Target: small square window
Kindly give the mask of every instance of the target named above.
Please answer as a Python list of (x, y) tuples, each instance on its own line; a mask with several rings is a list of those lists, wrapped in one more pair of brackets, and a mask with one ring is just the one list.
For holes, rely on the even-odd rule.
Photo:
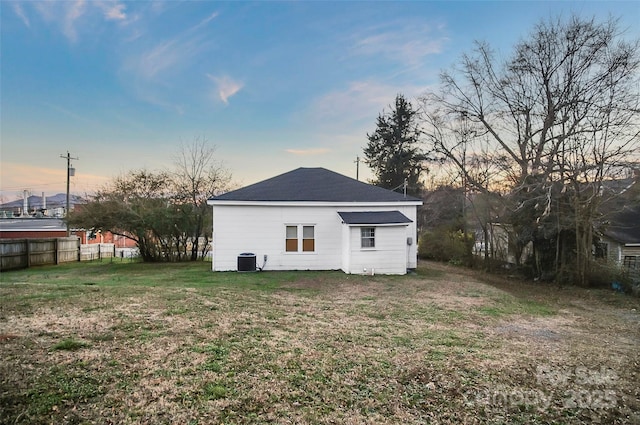
[(364, 227), (366, 228), (361, 228), (361, 247), (364, 248), (374, 248), (375, 246), (375, 228), (371, 227)]

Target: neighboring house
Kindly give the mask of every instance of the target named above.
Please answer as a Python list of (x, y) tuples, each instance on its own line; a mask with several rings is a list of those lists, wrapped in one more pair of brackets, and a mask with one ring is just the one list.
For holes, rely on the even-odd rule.
[[(593, 253), (596, 258), (604, 258), (628, 270), (634, 276), (640, 280), (640, 172), (635, 169), (633, 177), (623, 179), (603, 181), (602, 196), (607, 199), (600, 207), (600, 211), (605, 217), (594, 224), (598, 237), (601, 239)], [(510, 238), (509, 226), (493, 222), (488, 242), (482, 241), (482, 231), (477, 231), (478, 241), (476, 248), (476, 255), (482, 255), (485, 248), (493, 250), (494, 258), (514, 264), (516, 259)], [(530, 242), (523, 251), (520, 261), (524, 261), (532, 252), (532, 246)]]
[(604, 203), (601, 209), (605, 215), (606, 220), (600, 227), (601, 242), (596, 253), (600, 257), (605, 257), (626, 269), (632, 276), (640, 282), (640, 170), (635, 169), (632, 177), (614, 182), (608, 182), (603, 190), (619, 195), (612, 197), (609, 201)]
[(640, 276), (640, 206), (636, 205), (635, 207), (629, 206), (624, 206), (621, 211), (615, 214), (611, 217), (609, 225), (603, 230), (601, 249), (601, 255), (610, 259), (623, 266), (636, 276)]
[(417, 266), (417, 240), (416, 225), (417, 207), (422, 204), (422, 200), (361, 182), (323, 168), (300, 168), (246, 187), (211, 198), (208, 202), (213, 208), (213, 248), (212, 269), (217, 272), (238, 270), (239, 256), (244, 253), (253, 253), (257, 258), (258, 266), (270, 270), (340, 270), (353, 274), (403, 274)]
[[(66, 225), (62, 219), (56, 218), (2, 218), (0, 221), (0, 238), (8, 239), (27, 238), (43, 238), (66, 237)], [(84, 231), (80, 234), (74, 230), (70, 234), (82, 237)]]
[(514, 251), (513, 233), (512, 226), (500, 223), (489, 223), (488, 240), (484, 242), (484, 234), (480, 228), (475, 231), (477, 241), (474, 248), (474, 254), (480, 256), (484, 256), (486, 248), (489, 250), (492, 258), (501, 261), (510, 265), (520, 264), (524, 263), (529, 256), (533, 253), (533, 243), (529, 242), (523, 247), (518, 259), (518, 254)]

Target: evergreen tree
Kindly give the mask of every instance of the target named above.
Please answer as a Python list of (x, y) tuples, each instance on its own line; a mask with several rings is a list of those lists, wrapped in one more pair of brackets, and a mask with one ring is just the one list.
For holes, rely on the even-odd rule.
[(421, 192), (422, 184), (420, 180), (421, 174), (425, 169), (424, 162), (427, 158), (419, 146), (419, 139), (420, 133), (417, 112), (402, 94), (398, 94), (395, 100), (395, 106), (390, 112), (379, 114), (377, 121), (377, 128), (373, 134), (366, 134), (369, 142), (364, 149), (365, 162), (375, 173), (376, 179), (371, 183), (391, 190), (402, 186), (406, 180), (408, 185), (407, 192), (413, 195), (417, 195)]

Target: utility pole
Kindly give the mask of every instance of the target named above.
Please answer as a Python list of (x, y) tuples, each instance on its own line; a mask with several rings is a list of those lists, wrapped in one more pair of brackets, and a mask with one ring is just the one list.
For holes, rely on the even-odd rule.
[(359, 165), (360, 159), (358, 155), (355, 162), (356, 164), (356, 180), (360, 181), (359, 180)]
[(71, 156), (68, 150), (66, 155), (60, 155), (60, 157), (67, 160), (67, 169), (66, 192), (66, 208), (65, 212), (66, 226), (66, 236), (69, 237), (70, 235), (70, 231), (68, 219), (68, 215), (70, 210), (70, 177), (75, 175), (75, 168), (71, 168), (71, 160), (77, 160), (80, 158), (71, 157)]
[(467, 188), (468, 182), (466, 164), (466, 157), (467, 139), (470, 134), (470, 130), (468, 121), (468, 117), (466, 113), (463, 113), (461, 118), (462, 118), (461, 124), (462, 130), (461, 132), (462, 140), (461, 139), (462, 145), (462, 191), (463, 196), (462, 199), (462, 229), (464, 237), (466, 238), (467, 228), (466, 206)]

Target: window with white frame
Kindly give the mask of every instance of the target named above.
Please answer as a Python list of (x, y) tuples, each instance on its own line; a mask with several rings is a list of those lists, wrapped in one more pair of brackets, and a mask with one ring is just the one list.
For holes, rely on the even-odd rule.
[(286, 252), (298, 252), (298, 226), (286, 226)]
[(375, 228), (373, 227), (364, 227), (362, 228), (361, 229), (361, 248), (374, 248), (375, 246)]
[(285, 250), (287, 252), (315, 252), (315, 226), (311, 225), (286, 225)]
[(315, 252), (314, 226), (302, 226), (303, 230), (302, 232), (303, 236), (302, 243), (302, 252)]

